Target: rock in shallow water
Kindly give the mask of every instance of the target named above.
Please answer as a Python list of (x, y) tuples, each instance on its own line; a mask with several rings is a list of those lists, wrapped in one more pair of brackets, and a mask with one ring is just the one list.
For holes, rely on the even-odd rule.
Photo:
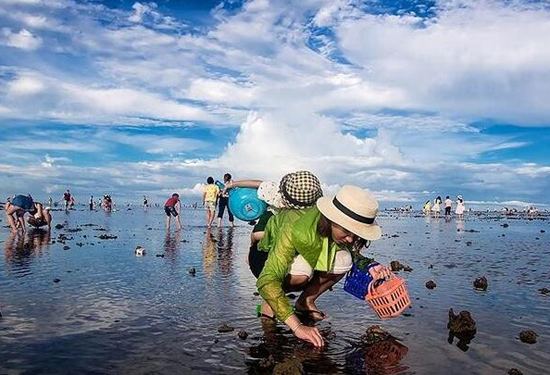
[(453, 334), (459, 334), (464, 333), (471, 332), (475, 333), (477, 329), (475, 320), (471, 316), (470, 312), (463, 310), (459, 314), (455, 315), (453, 310), (451, 307), (449, 310), (449, 321), (447, 326)]
[(482, 277), (475, 279), (474, 283), (474, 287), (477, 289), (482, 290), (487, 290), (488, 284), (487, 278), (483, 276), (484, 277)]
[(218, 332), (223, 333), (231, 332), (234, 331), (234, 328), (230, 326), (226, 325), (228, 324), (223, 324), (218, 328)]
[(366, 333), (361, 338), (361, 344), (366, 345), (372, 345), (382, 341), (388, 340), (395, 339), (389, 332), (383, 329), (378, 325), (374, 325), (367, 328)]
[(523, 375), (523, 372), (520, 370), (516, 368), (512, 368), (508, 370), (508, 374), (511, 375)]
[(248, 332), (244, 330), (240, 330), (237, 335), (238, 335), (239, 338), (245, 340), (248, 336)]
[(545, 295), (549, 294), (550, 293), (550, 289), (549, 289), (545, 287), (541, 288), (538, 290), (540, 294)]
[(299, 359), (295, 358), (294, 359), (288, 360), (284, 362), (276, 364), (273, 370), (272, 375), (301, 375), (305, 373), (302, 363)]
[(425, 283), (427, 284), (425, 284), (426, 288), (430, 289), (434, 289), (436, 287), (436, 283), (432, 280), (429, 281)]
[(538, 335), (535, 331), (531, 330), (525, 330), (521, 332), (520, 333), (519, 337), (522, 342), (530, 344), (533, 344), (537, 342)]

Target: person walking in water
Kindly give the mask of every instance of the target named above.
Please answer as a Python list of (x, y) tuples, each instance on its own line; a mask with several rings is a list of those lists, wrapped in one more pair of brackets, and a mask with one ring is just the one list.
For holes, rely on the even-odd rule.
[(430, 216), (431, 208), (432, 207), (431, 202), (430, 200), (427, 200), (424, 205), (423, 207), (423, 211), (426, 216)]
[(164, 206), (164, 209), (167, 216), (167, 229), (170, 229), (171, 223), (171, 216), (174, 216), (176, 219), (177, 228), (178, 230), (182, 229), (182, 225), (180, 221), (179, 215), (181, 211), (181, 202), (177, 193), (173, 193), (171, 198), (167, 200)]
[(203, 197), (203, 204), (206, 209), (207, 219), (207, 227), (211, 227), (213, 222), (216, 208), (217, 198), (218, 200), (219, 189), (214, 183), (213, 177), (208, 177), (207, 184), (204, 188)]
[[(218, 215), (218, 227), (221, 227), (222, 223), (222, 219), (224, 214), (225, 209), (227, 208), (228, 218), (230, 223), (233, 228), (234, 224), (234, 217), (228, 205), (229, 196), (225, 189), (219, 192)], [(224, 176), (224, 183), (226, 187), (230, 185), (232, 178), (231, 174), (227, 173)]]
[(94, 200), (93, 196), (94, 195), (90, 196), (89, 207), (90, 210), (93, 210), (94, 208)]
[(444, 201), (445, 207), (445, 215), (448, 219), (451, 215), (452, 203), (453, 203), (449, 196), (446, 196), (445, 203)]

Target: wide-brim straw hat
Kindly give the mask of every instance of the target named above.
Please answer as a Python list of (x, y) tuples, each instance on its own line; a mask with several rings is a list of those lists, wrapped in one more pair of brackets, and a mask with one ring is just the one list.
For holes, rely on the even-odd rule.
[(335, 197), (322, 197), (317, 202), (317, 206), (320, 212), (329, 220), (341, 226), (352, 233), (366, 240), (378, 240), (381, 236), (381, 230), (375, 220), (378, 210), (378, 202), (372, 194), (361, 188), (356, 186), (347, 185), (342, 187)]
[(323, 194), (319, 180), (314, 174), (308, 171), (298, 171), (285, 175), (282, 179), (279, 186), (279, 191), (285, 207), (295, 209), (301, 209), (313, 206), (316, 202)]

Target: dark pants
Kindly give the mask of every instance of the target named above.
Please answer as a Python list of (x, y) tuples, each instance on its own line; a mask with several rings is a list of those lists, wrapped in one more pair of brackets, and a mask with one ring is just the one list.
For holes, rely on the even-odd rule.
[(451, 207), (445, 207), (445, 215), (451, 215)]
[(255, 242), (250, 248), (248, 260), (249, 260), (249, 265), (250, 269), (256, 278), (258, 278), (260, 274), (263, 269), (269, 254), (268, 252), (258, 250), (257, 246), (258, 242)]
[(232, 222), (234, 221), (234, 217), (228, 205), (228, 198), (226, 197), (220, 197), (219, 201), (218, 218), (223, 218), (223, 216), (226, 206), (229, 217), (229, 221)]

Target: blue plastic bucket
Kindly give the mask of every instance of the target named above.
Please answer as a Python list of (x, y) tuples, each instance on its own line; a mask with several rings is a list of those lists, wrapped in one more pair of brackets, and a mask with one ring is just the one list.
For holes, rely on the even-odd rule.
[(229, 207), (234, 216), (243, 221), (250, 221), (258, 218), (267, 210), (267, 204), (258, 198), (257, 190), (252, 188), (236, 188), (229, 190)]

